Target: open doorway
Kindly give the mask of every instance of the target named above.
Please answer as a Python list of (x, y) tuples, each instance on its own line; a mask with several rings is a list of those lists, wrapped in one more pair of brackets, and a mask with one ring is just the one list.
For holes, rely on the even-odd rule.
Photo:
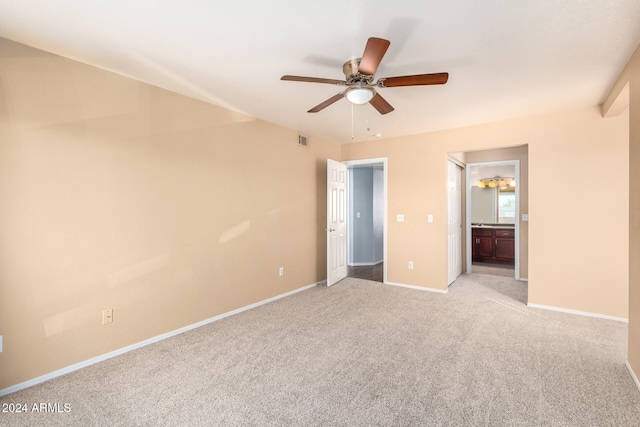
[(383, 159), (369, 159), (344, 162), (348, 168), (347, 198), (348, 202), (347, 224), (348, 242), (348, 276), (386, 283), (386, 270), (385, 266), (386, 254), (386, 158)]
[(467, 214), (466, 228), (467, 254), (467, 272), (484, 272), (488, 274), (509, 276), (519, 280), (519, 204), (520, 162), (515, 160), (493, 162), (471, 163), (467, 164), (466, 200)]

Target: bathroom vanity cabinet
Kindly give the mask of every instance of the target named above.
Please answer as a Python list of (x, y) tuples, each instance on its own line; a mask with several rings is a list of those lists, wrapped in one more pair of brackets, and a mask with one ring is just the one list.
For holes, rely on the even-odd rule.
[(515, 233), (514, 228), (509, 228), (497, 226), (472, 226), (472, 261), (477, 262), (509, 264), (514, 264), (515, 260)]

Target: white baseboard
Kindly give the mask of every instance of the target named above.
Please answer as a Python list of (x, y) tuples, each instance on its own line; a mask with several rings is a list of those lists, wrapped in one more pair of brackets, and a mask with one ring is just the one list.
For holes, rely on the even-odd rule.
[(319, 285), (326, 284), (326, 280), (324, 280), (268, 299), (201, 321), (151, 338), (119, 349), (63, 368), (24, 382), (0, 390), (0, 397), (38, 384), (46, 381), (109, 359), (177, 335), (231, 316), (297, 293)]
[(625, 362), (625, 366), (626, 366), (639, 391), (640, 391), (640, 381), (633, 370), (627, 359)]
[(526, 304), (529, 307), (542, 309), (566, 313), (598, 318), (617, 321), (621, 322), (628, 323), (628, 318), (624, 318), (605, 315), (601, 314), (582, 311), (562, 308), (552, 306), (548, 306), (530, 303)]
[(441, 289), (430, 288), (404, 284), (396, 283), (386, 281), (388, 282), (384, 282), (384, 284), (389, 285), (407, 288), (417, 290), (426, 291), (430, 292), (443, 293), (443, 294), (448, 292), (448, 289), (443, 290)]
[(383, 260), (379, 260), (379, 261), (368, 262), (362, 263), (350, 263), (347, 265), (352, 266), (373, 266), (379, 264), (383, 262)]

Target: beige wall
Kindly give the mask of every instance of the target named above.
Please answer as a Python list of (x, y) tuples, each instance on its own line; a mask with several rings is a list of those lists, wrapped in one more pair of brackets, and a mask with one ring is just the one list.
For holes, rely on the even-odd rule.
[(640, 377), (640, 48), (637, 48), (630, 64), (632, 64), (632, 71), (630, 77), (630, 102), (629, 111), (630, 133), (630, 242), (629, 248), (630, 264), (630, 304), (629, 309), (630, 315), (628, 360), (638, 380)]
[(630, 241), (629, 247), (630, 265), (630, 304), (629, 309), (630, 315), (628, 360), (638, 380), (640, 377), (640, 48), (637, 48), (631, 62), (633, 70), (630, 77), (630, 102), (629, 111), (630, 133)]
[[(529, 224), (528, 267), (529, 303), (544, 305), (624, 318), (628, 317), (628, 142), (626, 117), (603, 119), (597, 106), (583, 109), (406, 137), (343, 145), (343, 160), (388, 156), (388, 281), (430, 288), (446, 289), (446, 160), (448, 152), (462, 152), (527, 145), (529, 162)], [(405, 223), (396, 223), (395, 218), (400, 212), (405, 215)], [(553, 191), (554, 182), (571, 191)], [(428, 223), (425, 216), (434, 213), (434, 223)], [(407, 270), (407, 261), (414, 261), (414, 270)]]
[[(7, 387), (120, 348), (325, 279), (326, 157), (340, 158), (340, 146), (311, 137), (308, 149), (297, 145), (298, 133), (24, 46), (0, 39), (0, 266), (0, 334), (4, 336), (4, 350), (0, 355), (0, 390)], [(109, 307), (114, 309), (114, 324), (102, 326), (100, 313)], [(279, 266), (285, 267), (285, 277), (278, 277)]]
[(519, 210), (520, 215), (519, 222), (520, 237), (519, 244), (519, 277), (522, 279), (528, 279), (528, 221), (522, 221), (522, 214), (528, 214), (528, 190), (529, 186), (528, 179), (528, 146), (525, 146), (488, 150), (475, 151), (466, 153), (466, 163), (474, 163), (498, 161), (511, 160), (518, 160), (520, 164), (519, 195)]
[[(628, 361), (637, 378), (640, 379), (640, 46), (638, 46), (617, 81), (608, 97), (603, 104), (603, 115), (608, 116), (623, 115), (629, 117), (629, 156), (630, 160), (629, 225), (629, 338)], [(623, 109), (628, 105), (628, 110)]]

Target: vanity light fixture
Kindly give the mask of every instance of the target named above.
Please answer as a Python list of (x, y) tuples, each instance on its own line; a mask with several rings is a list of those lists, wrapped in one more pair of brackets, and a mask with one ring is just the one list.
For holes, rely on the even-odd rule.
[(505, 177), (495, 176), (497, 177), (480, 179), (478, 181), (478, 188), (485, 188), (487, 187), (492, 188), (499, 187), (504, 190), (508, 188), (508, 187), (515, 188), (516, 184), (515, 178), (509, 177)]

